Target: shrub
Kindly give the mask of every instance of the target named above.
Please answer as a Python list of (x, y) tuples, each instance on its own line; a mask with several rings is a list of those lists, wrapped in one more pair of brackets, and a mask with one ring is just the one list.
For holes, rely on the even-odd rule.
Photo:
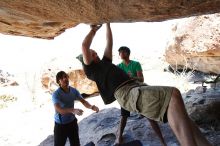
[(17, 98), (11, 95), (0, 95), (0, 109), (7, 107), (8, 107), (8, 104), (17, 100)]

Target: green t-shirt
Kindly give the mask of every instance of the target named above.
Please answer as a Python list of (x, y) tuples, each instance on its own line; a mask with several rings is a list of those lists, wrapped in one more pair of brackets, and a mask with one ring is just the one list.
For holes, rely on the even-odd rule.
[(125, 71), (127, 74), (131, 75), (131, 77), (137, 77), (137, 73), (138, 71), (142, 71), (142, 68), (140, 63), (136, 61), (130, 60), (130, 63), (127, 65), (122, 62), (119, 64), (118, 63), (118, 67)]

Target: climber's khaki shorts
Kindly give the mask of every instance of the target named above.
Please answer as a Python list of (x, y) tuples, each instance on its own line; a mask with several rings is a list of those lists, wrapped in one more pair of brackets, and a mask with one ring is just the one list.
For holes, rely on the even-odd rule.
[(153, 120), (162, 122), (166, 122), (165, 120), (167, 117), (166, 113), (170, 100), (173, 89), (173, 87), (161, 86), (148, 86), (145, 84), (138, 82), (131, 82), (133, 83), (128, 83), (117, 89), (114, 94), (115, 97), (121, 106), (122, 107), (127, 110), (132, 112), (136, 112), (141, 114), (146, 117)]

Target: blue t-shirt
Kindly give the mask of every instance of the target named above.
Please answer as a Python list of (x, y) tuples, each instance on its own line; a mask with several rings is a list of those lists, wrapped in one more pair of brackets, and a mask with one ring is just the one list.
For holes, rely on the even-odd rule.
[[(74, 101), (77, 100), (81, 99), (82, 97), (78, 90), (77, 90), (74, 88), (69, 86), (69, 92), (67, 93), (63, 91), (60, 87), (52, 94), (52, 98), (53, 104), (57, 104), (58, 103), (61, 107), (62, 108), (74, 108)], [(71, 122), (76, 118), (74, 114), (67, 114), (63, 115), (59, 114), (56, 110), (55, 113), (54, 118), (56, 123), (62, 124), (66, 124)]]

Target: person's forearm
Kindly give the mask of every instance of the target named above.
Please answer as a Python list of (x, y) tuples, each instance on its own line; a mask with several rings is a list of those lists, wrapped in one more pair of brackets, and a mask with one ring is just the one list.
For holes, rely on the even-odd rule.
[(97, 31), (95, 31), (91, 29), (89, 33), (87, 35), (83, 41), (82, 45), (82, 49), (84, 50), (82, 50), (83, 52), (90, 49), (91, 44), (96, 32)]
[(109, 23), (106, 24), (106, 30), (107, 28), (106, 33), (106, 41), (107, 41), (105, 50), (104, 55), (110, 59), (112, 59), (112, 53), (113, 41), (111, 28)]
[(75, 114), (79, 115), (79, 116), (83, 114), (83, 110), (79, 109), (69, 108), (63, 108), (58, 104), (53, 105), (55, 106), (55, 110), (62, 115), (69, 114)]
[(143, 73), (142, 71), (137, 71), (137, 78), (140, 82), (144, 82), (144, 78)]
[(81, 102), (86, 108), (91, 109), (92, 109), (92, 105), (90, 103), (83, 99), (81, 99)]
[(144, 82), (144, 78), (142, 77), (132, 77), (132, 78), (137, 80), (141, 82)]
[(107, 29), (106, 27), (107, 31), (106, 36), (107, 42), (107, 46), (108, 48), (112, 48), (113, 44), (112, 32), (110, 26), (110, 24), (107, 24)]
[(83, 60), (84, 64), (89, 65), (91, 63), (92, 59), (91, 53), (90, 51), (90, 47), (93, 39), (96, 32), (95, 30), (91, 29), (90, 31), (85, 38), (82, 44), (82, 50)]
[(62, 115), (69, 114), (73, 112), (75, 110), (72, 108), (65, 108), (67, 109), (60, 108), (56, 108), (56, 111)]
[(139, 77), (139, 81), (142, 82), (144, 82), (144, 78), (143, 77)]
[(81, 97), (80, 101), (85, 107), (92, 110), (96, 112), (99, 112), (99, 108), (94, 105), (92, 105), (87, 101), (82, 98)]

